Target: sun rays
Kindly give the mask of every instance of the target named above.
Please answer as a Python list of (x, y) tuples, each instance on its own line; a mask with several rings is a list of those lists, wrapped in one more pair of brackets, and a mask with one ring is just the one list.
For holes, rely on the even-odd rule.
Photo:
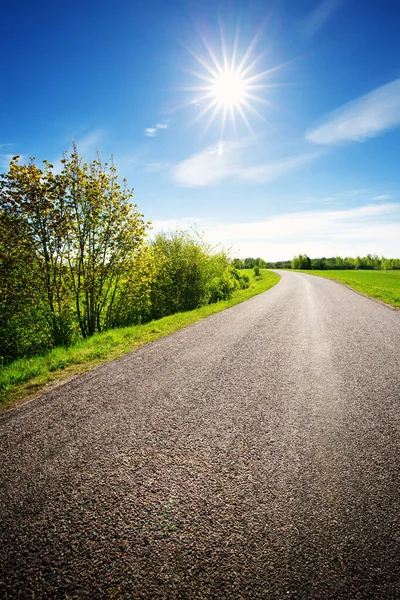
[(199, 112), (193, 122), (205, 121), (205, 131), (209, 128), (211, 124), (220, 118), (222, 137), (228, 119), (236, 131), (238, 117), (245, 124), (250, 132), (254, 134), (250, 119), (250, 115), (266, 121), (264, 114), (259, 107), (274, 106), (266, 97), (266, 90), (278, 86), (269, 80), (275, 72), (285, 65), (279, 65), (264, 71), (256, 70), (266, 52), (255, 55), (255, 47), (258, 36), (254, 38), (246, 50), (240, 55), (238, 48), (238, 32), (230, 49), (226, 45), (221, 27), (220, 52), (216, 53), (207, 40), (202, 36), (204, 52), (196, 53), (187, 47), (196, 64), (195, 70), (187, 70), (196, 80), (196, 84), (182, 89), (194, 94), (193, 98), (184, 105), (195, 105)]

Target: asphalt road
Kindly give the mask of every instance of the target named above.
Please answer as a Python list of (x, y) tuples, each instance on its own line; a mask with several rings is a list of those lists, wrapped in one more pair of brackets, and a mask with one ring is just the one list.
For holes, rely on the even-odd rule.
[(398, 416), (400, 395), (400, 314), (331, 281), (295, 273), (283, 273), (281, 282), (267, 293), (209, 318), (57, 388), (38, 399), (0, 417), (0, 598), (8, 598), (261, 599), (400, 599), (399, 570)]

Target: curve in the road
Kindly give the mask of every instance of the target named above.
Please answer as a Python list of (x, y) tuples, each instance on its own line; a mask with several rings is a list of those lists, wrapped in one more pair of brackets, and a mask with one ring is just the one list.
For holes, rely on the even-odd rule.
[(147, 346), (123, 358), (76, 379), (30, 403), (0, 417), (0, 597), (5, 598), (91, 598), (346, 599), (399, 598), (398, 541), (398, 408), (400, 396), (400, 315), (330, 281), (284, 271), (281, 282), (270, 291)]

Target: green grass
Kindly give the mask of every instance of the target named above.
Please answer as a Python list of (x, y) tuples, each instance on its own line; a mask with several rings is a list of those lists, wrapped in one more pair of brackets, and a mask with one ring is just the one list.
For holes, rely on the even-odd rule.
[(314, 270), (302, 272), (323, 277), (334, 280), (346, 285), (363, 294), (397, 308), (400, 308), (400, 271), (384, 271), (350, 270)]
[(242, 270), (250, 276), (250, 288), (237, 291), (231, 299), (203, 307), (189, 312), (179, 313), (142, 325), (110, 330), (80, 341), (68, 348), (56, 348), (45, 355), (19, 359), (0, 368), (0, 408), (4, 409), (16, 405), (40, 392), (49, 384), (92, 369), (100, 364), (117, 358), (143, 345), (172, 333), (204, 318), (233, 306), (269, 289), (279, 281), (279, 276), (263, 269), (261, 277), (255, 278), (253, 270)]

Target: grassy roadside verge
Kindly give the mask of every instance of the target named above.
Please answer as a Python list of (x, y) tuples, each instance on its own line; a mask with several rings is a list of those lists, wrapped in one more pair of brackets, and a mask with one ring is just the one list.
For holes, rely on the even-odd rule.
[(327, 271), (323, 270), (302, 270), (301, 272), (334, 280), (347, 286), (367, 296), (385, 303), (394, 307), (400, 309), (400, 271), (339, 270), (331, 270)]
[(110, 330), (80, 341), (68, 348), (56, 348), (45, 355), (19, 359), (8, 365), (0, 368), (0, 410), (12, 407), (36, 395), (53, 382), (58, 382), (74, 375), (88, 371), (103, 363), (117, 358), (143, 345), (172, 333), (204, 318), (233, 306), (269, 289), (279, 281), (279, 276), (263, 269), (261, 278), (255, 278), (252, 270), (246, 270), (250, 278), (250, 288), (239, 291), (229, 300), (206, 306), (189, 312), (179, 313), (142, 325)]

